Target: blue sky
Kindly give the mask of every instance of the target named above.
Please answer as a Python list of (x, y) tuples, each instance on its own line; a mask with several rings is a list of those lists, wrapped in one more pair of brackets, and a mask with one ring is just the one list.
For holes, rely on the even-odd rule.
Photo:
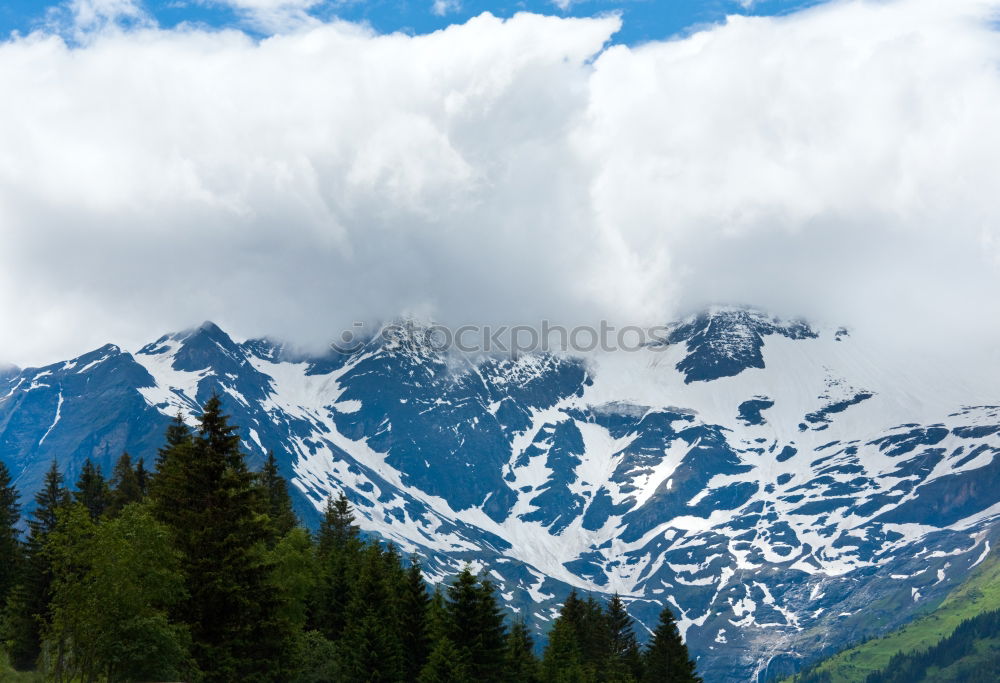
[[(624, 26), (614, 40), (630, 44), (682, 34), (694, 27), (722, 21), (727, 14), (777, 15), (820, 3), (824, 0), (759, 0), (750, 3), (734, 0), (574, 0), (565, 10), (552, 0), (440, 0), (439, 11), (435, 11), (435, 0), (337, 0), (333, 2), (321, 2), (310, 10), (313, 15), (322, 18), (337, 16), (347, 20), (368, 22), (379, 32), (427, 33), (488, 11), (504, 18), (521, 11), (570, 16), (590, 16), (613, 11), (621, 12)], [(217, 27), (228, 26), (245, 27), (239, 12), (224, 1), (200, 0), (147, 0), (144, 7), (164, 27), (172, 27), (183, 22), (194, 22)], [(43, 24), (48, 7), (34, 0), (9, 0), (0, 5), (0, 35), (6, 36), (15, 31), (27, 33)]]

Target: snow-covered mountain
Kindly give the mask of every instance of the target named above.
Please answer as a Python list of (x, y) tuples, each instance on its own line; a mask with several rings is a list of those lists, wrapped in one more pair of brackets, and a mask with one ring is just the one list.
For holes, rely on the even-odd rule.
[(742, 308), (715, 308), (670, 326), (669, 344), (581, 358), (543, 354), (481, 359), (444, 355), (404, 337), (377, 336), (355, 353), (303, 358), (264, 338), (237, 343), (213, 324), (166, 336), (132, 353), (111, 344), (73, 360), (46, 367), (0, 371), (0, 453), (27, 499), (54, 457), (73, 479), (88, 456), (108, 470), (123, 450), (152, 460), (171, 416), (192, 413), (214, 392), (221, 394), (255, 463), (273, 449), (292, 485), (299, 514), (312, 525), (327, 495), (343, 489), (354, 502), (362, 527), (425, 557), (432, 578), (446, 578), (465, 562), (488, 568), (508, 600), (544, 630), (570, 586), (597, 593), (622, 592), (634, 616), (652, 626), (663, 603), (673, 605), (707, 681), (747, 681), (791, 671), (807, 659), (906, 621), (944, 595), (996, 546), (1000, 506), (1000, 364), (988, 357), (970, 373), (897, 347), (885, 352), (842, 329), (821, 329)]

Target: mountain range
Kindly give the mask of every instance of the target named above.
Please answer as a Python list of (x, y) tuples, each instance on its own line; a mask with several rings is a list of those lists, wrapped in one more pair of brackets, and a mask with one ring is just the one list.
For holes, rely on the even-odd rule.
[(28, 502), (54, 459), (73, 482), (88, 457), (108, 472), (123, 450), (152, 463), (168, 422), (179, 413), (192, 423), (206, 399), (217, 393), (237, 426), (252, 465), (274, 451), (304, 523), (314, 527), (327, 498), (343, 490), (353, 503), (361, 528), (421, 557), (432, 582), (450, 577), (466, 562), (489, 573), (507, 602), (543, 634), (570, 588), (599, 595), (621, 592), (636, 620), (651, 629), (663, 604), (672, 607), (706, 681), (759, 681), (788, 674), (848, 644), (895, 628), (929, 610), (988, 557), (1000, 533), (1000, 387), (997, 362), (925, 356), (913, 349), (877, 344), (844, 328), (827, 328), (742, 307), (714, 307), (669, 325), (666, 341), (631, 352), (595, 354), (529, 353), (514, 357), (455, 355), (422, 342), (413, 322), (373, 336), (352, 353), (302, 354), (272, 339), (235, 340), (213, 323), (162, 337), (134, 351), (107, 345), (76, 358), (39, 368), (0, 367), (0, 455)]

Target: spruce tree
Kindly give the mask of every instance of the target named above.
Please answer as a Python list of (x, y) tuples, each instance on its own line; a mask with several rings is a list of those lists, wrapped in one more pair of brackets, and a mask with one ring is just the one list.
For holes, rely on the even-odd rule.
[(315, 548), (308, 531), (301, 527), (297, 527), (281, 538), (271, 552), (275, 568), (272, 578), (274, 591), (281, 597), (281, 615), (290, 625), (293, 630), (301, 633), (306, 627), (309, 603), (315, 593), (319, 573), (315, 555)]
[(345, 495), (341, 492), (338, 498), (328, 500), (318, 534), (318, 558), (321, 574), (312, 616), (312, 627), (318, 630), (327, 638), (334, 641), (340, 638), (345, 625), (345, 615), (353, 593), (352, 589), (360, 560), (362, 547), (359, 529), (355, 524), (352, 509)]
[(404, 661), (400, 634), (396, 577), (392, 573), (400, 568), (397, 560), (395, 568), (386, 560), (386, 554), (375, 542), (366, 546), (345, 615), (345, 624), (341, 640), (341, 661), (345, 681), (397, 681), (403, 679)]
[(643, 655), (643, 683), (701, 683), (701, 678), (697, 676), (695, 663), (690, 657), (669, 607), (664, 607), (660, 614), (658, 625)]
[(469, 673), (477, 681), (502, 681), (506, 631), (502, 612), (497, 604), (492, 584), (488, 581), (481, 581), (472, 572), (470, 567), (466, 566), (447, 589), (448, 601), (446, 607), (449, 624), (449, 637), (468, 666)]
[(110, 497), (110, 491), (100, 467), (93, 464), (88, 457), (83, 466), (73, 496), (75, 501), (82, 504), (88, 511), (93, 521), (99, 519), (109, 507)]
[(431, 599), (423, 575), (419, 561), (416, 557), (412, 557), (403, 582), (399, 613), (400, 627), (404, 657), (404, 673), (406, 680), (416, 680), (426, 663), (429, 654), (430, 640), (428, 625), (428, 611)]
[(345, 494), (341, 491), (336, 499), (329, 498), (324, 512), (324, 517), (320, 524), (318, 540), (320, 555), (328, 555), (350, 549), (357, 548), (359, 539), (360, 529), (354, 523), (354, 517), (352, 508)]
[(168, 429), (168, 446), (161, 452), (158, 470), (150, 489), (157, 518), (169, 526), (180, 554), (188, 597), (179, 607), (176, 615), (190, 627), (195, 658), (206, 681), (268, 681), (283, 678), (287, 672), (290, 634), (279, 614), (279, 598), (272, 589), (272, 567), (265, 550), (270, 526), (251, 472), (247, 468), (236, 431), (222, 412), (220, 399), (215, 395), (205, 404), (197, 435), (192, 436), (179, 417)]
[(434, 587), (427, 609), (427, 631), (431, 650), (433, 650), (435, 644), (440, 640), (448, 637), (450, 632), (449, 617), (446, 605), (446, 601), (442, 592), (440, 583)]
[(534, 642), (524, 618), (515, 621), (510, 628), (507, 638), (504, 661), (505, 679), (508, 683), (536, 683), (541, 680), (539, 663), (534, 654)]
[(35, 498), (35, 508), (28, 522), (29, 532), (21, 574), (20, 581), (11, 593), (7, 604), (4, 635), (10, 660), (14, 667), (20, 670), (28, 670), (34, 667), (41, 651), (41, 633), (50, 621), (49, 605), (51, 600), (52, 578), (51, 562), (46, 551), (47, 538), (57, 527), (59, 511), (70, 504), (70, 494), (63, 484), (63, 476), (54, 460), (45, 477), (43, 486)]
[[(543, 678), (547, 683), (591, 683), (597, 679), (584, 668), (582, 649), (577, 628), (566, 614), (564, 605), (563, 613), (557, 619), (549, 633), (549, 639), (546, 647), (542, 664)], [(576, 593), (570, 593), (574, 598)]]
[(284, 478), (280, 473), (273, 452), (269, 452), (266, 460), (258, 478), (262, 492), (266, 500), (267, 513), (270, 519), (273, 530), (273, 543), (288, 534), (298, 523), (292, 508), (291, 500), (288, 493), (287, 484)]
[(146, 470), (145, 465), (144, 458), (140, 457), (136, 463), (135, 472), (135, 476), (139, 494), (139, 500), (144, 500), (148, 494), (150, 478), (150, 473)]
[[(179, 413), (166, 428), (165, 445), (159, 449), (156, 461), (156, 471), (149, 483), (149, 495), (153, 509), (158, 519), (177, 531), (186, 526), (187, 522), (195, 512), (184, 507), (194, 503), (194, 499), (198, 494), (195, 483), (189, 477), (206, 468), (198, 466), (194, 436)], [(130, 474), (123, 471), (123, 476), (131, 479), (134, 473)], [(137, 487), (126, 485), (126, 492), (130, 488), (134, 491)], [(120, 459), (119, 463), (124, 467), (124, 463)]]
[(596, 679), (603, 681), (607, 679), (609, 675), (608, 669), (611, 663), (611, 634), (607, 613), (603, 605), (592, 595), (588, 595), (587, 599), (581, 602), (581, 611), (575, 623), (577, 630), (580, 644), (584, 667), (587, 672)]
[(16, 583), (22, 554), (22, 546), (17, 526), (20, 516), (19, 494), (13, 484), (8, 470), (5, 464), (0, 460), (0, 611), (6, 603), (7, 598)]
[(468, 666), (456, 647), (448, 637), (442, 637), (436, 643), (430, 654), (429, 658), (418, 679), (418, 683), (472, 683), (477, 680), (469, 672)]
[(606, 617), (609, 634), (609, 657), (604, 676), (607, 681), (630, 681), (637, 680), (641, 675), (641, 657), (634, 630), (632, 619), (626, 610), (623, 602), (616, 592), (607, 605)]
[(481, 676), (481, 680), (494, 680), (499, 681), (503, 679), (507, 631), (504, 612), (498, 601), (495, 585), (489, 580), (481, 577), (479, 585), (479, 604), (478, 623), (479, 629), (478, 650), (475, 654), (472, 670), (473, 675)]
[(574, 589), (569, 594), (561, 607), (560, 614), (550, 631), (549, 642), (544, 653), (543, 666), (545, 680), (574, 681), (590, 681), (599, 680), (607, 663), (609, 648), (607, 621), (600, 605), (592, 597), (582, 600)]
[(116, 514), (129, 504), (141, 501), (144, 497), (144, 493), (136, 471), (133, 467), (131, 457), (128, 453), (123, 453), (118, 460), (112, 473), (109, 512)]
[(28, 524), (30, 533), (29, 542), (31, 537), (43, 538), (53, 531), (58, 523), (58, 515), (60, 510), (70, 503), (71, 499), (70, 493), (64, 485), (64, 478), (57, 463), (54, 459), (44, 478), (42, 489), (37, 493), (35, 499), (36, 505)]
[(402, 654), (398, 641), (390, 631), (386, 629), (374, 610), (361, 608), (360, 612), (353, 610), (355, 617), (350, 621), (341, 641), (340, 656), (342, 679), (345, 683), (385, 683), (402, 680)]
[(193, 436), (191, 430), (187, 425), (181, 413), (178, 413), (167, 427), (165, 435), (165, 445), (159, 449), (157, 456), (156, 467), (157, 472), (159, 472), (161, 464), (167, 459), (167, 455), (176, 447), (189, 442)]

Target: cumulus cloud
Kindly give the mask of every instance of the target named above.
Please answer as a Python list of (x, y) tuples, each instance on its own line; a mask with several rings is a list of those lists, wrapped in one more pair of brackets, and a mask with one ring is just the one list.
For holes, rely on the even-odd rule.
[(129, 345), (209, 317), (238, 334), (272, 333), (317, 344), (352, 322), (413, 312), (453, 323), (615, 320), (651, 324), (710, 301), (744, 301), (773, 309), (898, 331), (948, 324), (952, 333), (996, 333), (1000, 228), (1000, 132), (992, 121), (1000, 107), (999, 42), (990, 26), (999, 3), (982, 1), (841, 2), (781, 18), (739, 18), (676, 41), (608, 47), (620, 18), (569, 19), (522, 14), (504, 22), (487, 14), (427, 36), (379, 35), (354, 24), (316, 21), (258, 42), (238, 31), (164, 30), (149, 26), (98, 28), (79, 47), (45, 31), (0, 44), (0, 89), (14, 106), (0, 111), (0, 357), (23, 363), (54, 359), (112, 339)]

